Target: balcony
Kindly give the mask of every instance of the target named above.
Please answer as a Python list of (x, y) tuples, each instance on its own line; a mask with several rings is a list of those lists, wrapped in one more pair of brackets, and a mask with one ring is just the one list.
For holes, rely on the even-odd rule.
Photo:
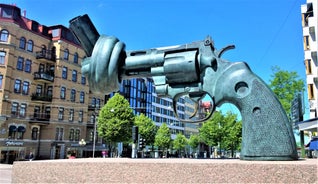
[(54, 82), (54, 74), (51, 73), (53, 72), (34, 72), (34, 80), (39, 80), (45, 82), (49, 81), (50, 82)]
[(42, 125), (47, 125), (49, 124), (50, 116), (49, 114), (34, 114), (34, 116), (32, 117), (30, 117), (29, 123), (32, 123)]
[(52, 95), (48, 95), (33, 93), (31, 96), (31, 100), (33, 101), (48, 102), (52, 102)]
[(36, 52), (36, 59), (43, 59), (55, 62), (56, 60), (56, 56), (55, 52), (54, 52), (51, 50), (44, 50)]

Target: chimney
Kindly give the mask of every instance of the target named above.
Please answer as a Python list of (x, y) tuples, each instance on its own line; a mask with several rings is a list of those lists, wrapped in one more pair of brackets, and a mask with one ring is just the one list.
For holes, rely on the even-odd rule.
[(27, 18), (26, 17), (26, 10), (23, 10), (23, 17)]

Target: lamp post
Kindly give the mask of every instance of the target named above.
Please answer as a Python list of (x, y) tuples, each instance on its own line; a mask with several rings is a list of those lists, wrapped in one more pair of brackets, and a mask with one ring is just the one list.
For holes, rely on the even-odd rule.
[(93, 140), (93, 157), (92, 155), (93, 159), (95, 157), (95, 153), (96, 141), (96, 130), (97, 122), (98, 118), (97, 117), (98, 111), (96, 107), (95, 112), (95, 118), (94, 125)]
[[(82, 138), (79, 142), (79, 144), (81, 147), (84, 147), (86, 145), (86, 141), (83, 139)], [(81, 151), (82, 154), (81, 154), (83, 158), (83, 148), (82, 149), (82, 153)]]

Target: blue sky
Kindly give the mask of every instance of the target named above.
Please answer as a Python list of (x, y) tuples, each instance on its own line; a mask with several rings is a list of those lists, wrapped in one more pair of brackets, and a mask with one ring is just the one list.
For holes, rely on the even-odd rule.
[(68, 21), (78, 15), (88, 14), (92, 20), (100, 34), (113, 35), (117, 37), (126, 44), (126, 50), (136, 50), (176, 45), (202, 40), (208, 35), (212, 36), (216, 47), (219, 49), (233, 43), (237, 48), (225, 53), (222, 57), (230, 61), (244, 61), (248, 63), (252, 70), (268, 84), (272, 72), (271, 67), (277, 65), (283, 70), (296, 71), (301, 78), (305, 79), (305, 74), (300, 5), (305, 4), (305, 0), (265, 0), (261, 1), (249, 0), (222, 0), (217, 1), (207, 0), (45, 0), (1, 0), (2, 3), (15, 4), (26, 12), (27, 17), (47, 26), (61, 24), (68, 27)]

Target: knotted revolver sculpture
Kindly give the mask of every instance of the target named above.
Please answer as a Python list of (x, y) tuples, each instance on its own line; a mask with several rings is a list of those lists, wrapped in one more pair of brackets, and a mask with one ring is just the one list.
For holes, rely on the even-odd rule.
[(240, 158), (244, 160), (297, 160), (297, 154), (295, 140), (291, 125), (278, 99), (266, 84), (256, 75), (251, 70), (245, 62), (229, 62), (221, 58), (224, 51), (234, 48), (234, 46), (229, 46), (219, 50), (216, 49), (213, 42), (209, 36), (204, 40), (187, 44), (168, 47), (156, 48), (147, 50), (129, 51), (125, 51), (125, 44), (112, 36), (100, 35), (87, 15), (74, 17), (70, 22), (70, 29), (81, 44), (87, 56), (82, 63), (82, 73), (87, 76), (91, 91), (108, 94), (119, 90), (121, 81), (125, 79), (150, 77), (153, 79), (158, 96), (169, 97), (173, 98), (173, 108), (176, 113), (177, 100), (182, 96), (186, 95), (196, 102), (201, 99), (206, 95), (211, 96), (215, 107), (227, 103), (232, 103), (238, 108), (241, 114), (243, 123), (242, 132), (242, 142)]

